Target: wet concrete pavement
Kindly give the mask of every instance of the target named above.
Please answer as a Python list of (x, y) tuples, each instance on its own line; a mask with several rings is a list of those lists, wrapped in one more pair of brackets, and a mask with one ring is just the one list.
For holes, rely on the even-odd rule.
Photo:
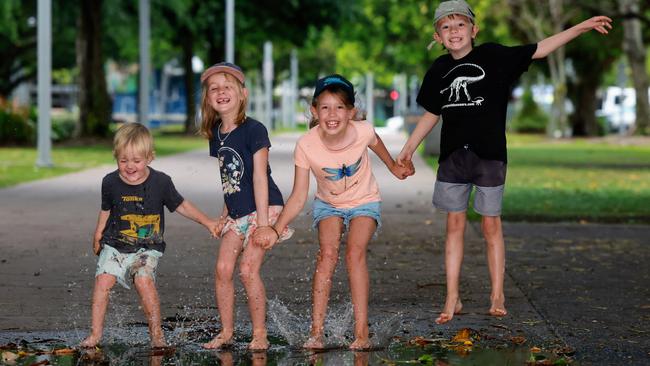
[[(374, 170), (383, 196), (382, 230), (370, 245), (368, 256), (371, 285), (370, 319), (372, 332), (387, 318), (400, 313), (404, 326), (395, 336), (449, 337), (465, 326), (480, 332), (486, 342), (507, 346), (525, 339), (525, 346), (565, 351), (582, 364), (650, 364), (648, 332), (650, 321), (650, 225), (548, 224), (504, 223), (507, 253), (506, 294), (509, 316), (497, 319), (486, 315), (489, 304), (489, 280), (479, 222), (468, 225), (461, 288), (464, 312), (442, 327), (433, 323), (444, 301), (444, 214), (435, 212), (430, 204), (435, 174), (419, 159), (415, 160), (417, 175), (398, 182), (375, 157)], [(46, 330), (77, 331), (80, 338), (87, 333), (90, 321), (90, 303), (96, 259), (91, 250), (91, 239), (99, 210), (101, 177), (116, 167), (111, 165), (0, 190), (0, 335)], [(205, 321), (216, 314), (213, 290), (213, 270), (218, 244), (203, 228), (177, 214), (166, 214), (167, 251), (159, 263), (158, 280), (163, 318)], [(310, 306), (311, 279), (317, 247), (316, 233), (310, 229), (309, 207), (292, 225), (297, 230), (293, 239), (274, 248), (268, 255), (262, 271), (269, 299), (276, 298), (307, 323)], [(207, 155), (207, 149), (154, 160), (153, 167), (171, 175), (179, 192), (212, 216), (221, 211), (222, 198), (216, 162)], [(293, 176), (292, 151), (297, 135), (274, 136), (270, 159), (273, 175), (286, 198), (290, 192)], [(119, 288), (112, 297), (106, 324), (125, 324), (144, 321), (135, 292)], [(343, 255), (332, 286), (332, 307), (350, 302)], [(245, 298), (240, 283), (236, 284), (238, 325), (248, 326)], [(404, 140), (403, 135), (383, 135), (388, 148), (396, 155)]]

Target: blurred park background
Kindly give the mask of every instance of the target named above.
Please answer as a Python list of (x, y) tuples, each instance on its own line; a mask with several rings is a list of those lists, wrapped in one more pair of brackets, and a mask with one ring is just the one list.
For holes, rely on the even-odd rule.
[[(150, 127), (156, 134), (156, 152), (160, 156), (208, 146), (196, 133), (201, 71), (213, 64), (228, 59), (244, 68), (250, 93), (249, 114), (265, 123), (272, 133), (306, 130), (306, 115), (315, 80), (324, 74), (341, 73), (353, 81), (363, 110), (377, 127), (397, 133), (410, 132), (422, 111), (414, 101), (421, 79), (434, 59), (445, 52), (439, 44), (427, 51), (433, 32), (433, 12), (439, 1), (391, 0), (1, 0), (0, 5), (0, 173), (0, 188), (112, 162), (110, 139), (118, 124), (139, 121)], [(650, 72), (650, 2), (643, 0), (471, 0), (480, 29), (476, 43), (497, 42), (509, 45), (536, 42), (592, 16), (603, 14), (612, 18), (614, 27), (608, 36), (588, 32), (543, 60), (535, 62), (513, 89), (508, 121), (509, 167), (504, 213), (505, 220), (627, 222), (650, 223), (650, 159), (648, 79)], [(433, 132), (421, 152), (435, 169), (438, 142)]]

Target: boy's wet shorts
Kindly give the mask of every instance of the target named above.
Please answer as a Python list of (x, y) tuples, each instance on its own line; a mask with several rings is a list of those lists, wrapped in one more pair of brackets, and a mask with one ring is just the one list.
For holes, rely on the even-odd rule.
[(437, 174), (433, 197), (433, 205), (440, 210), (451, 212), (461, 212), (467, 210), (471, 191), (474, 186), (475, 192), (473, 209), (482, 216), (500, 216), (501, 212), (507, 164), (501, 161), (481, 159), (467, 146), (457, 150), (440, 163)]
[(350, 222), (353, 218), (363, 216), (373, 218), (377, 224), (377, 231), (381, 226), (381, 202), (372, 202), (351, 208), (337, 208), (319, 199), (314, 199), (313, 206), (313, 223), (312, 228), (317, 229), (320, 221), (329, 217), (336, 216), (343, 218), (343, 222), (346, 230), (348, 229)]
[[(223, 237), (228, 231), (232, 231), (244, 240), (243, 247), (245, 248), (249, 241), (251, 235), (257, 227), (257, 211), (251, 212), (251, 214), (235, 219), (228, 217), (226, 223), (223, 228), (221, 233)], [(268, 211), (268, 217), (269, 225), (275, 224), (284, 206), (276, 205), (273, 206), (269, 206)], [(294, 230), (287, 226), (280, 236), (277, 242), (281, 242), (290, 238), (293, 234)]]
[(127, 276), (132, 282), (136, 276), (146, 276), (155, 280), (155, 270), (158, 263), (158, 259), (164, 254), (155, 250), (140, 249), (137, 253), (122, 253), (110, 246), (104, 245), (100, 253), (96, 272), (96, 276), (103, 274), (109, 274), (115, 276), (118, 282), (127, 289), (130, 288), (127, 280)]

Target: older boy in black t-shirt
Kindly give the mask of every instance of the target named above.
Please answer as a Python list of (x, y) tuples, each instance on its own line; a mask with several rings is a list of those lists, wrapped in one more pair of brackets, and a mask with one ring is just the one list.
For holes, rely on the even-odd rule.
[(434, 207), (448, 212), (445, 260), (447, 283), (447, 295), (445, 305), (435, 323), (442, 324), (450, 320), (463, 308), (459, 296), (459, 281), (463, 252), (463, 241), (468, 203), (472, 188), (476, 189), (473, 209), (482, 216), (482, 229), (487, 245), (487, 257), (492, 289), (489, 313), (494, 316), (503, 316), (507, 314), (503, 289), (505, 265), (505, 251), (500, 217), (507, 162), (505, 128), (507, 103), (512, 86), (533, 60), (542, 58), (581, 34), (593, 29), (605, 35), (611, 27), (611, 19), (604, 16), (597, 16), (534, 44), (510, 47), (490, 42), (473, 48), (473, 41), (479, 29), (475, 22), (475, 14), (464, 0), (451, 0), (440, 3), (434, 14), (434, 40), (444, 46), (450, 53), (437, 58), (424, 77), (417, 101), (426, 110), (397, 158), (399, 164), (408, 163), (417, 147), (442, 116), (444, 120), (441, 132), (441, 150), (433, 200)]
[(102, 202), (93, 242), (93, 252), (99, 256), (93, 294), (91, 334), (81, 342), (81, 347), (95, 347), (102, 337), (104, 320), (110, 290), (117, 281), (128, 289), (128, 279), (132, 280), (140, 296), (142, 307), (148, 322), (152, 347), (162, 347), (166, 345), (162, 330), (159, 300), (154, 280), (156, 266), (165, 249), (164, 232), (164, 206), (171, 212), (177, 211), (182, 215), (205, 226), (216, 237), (220, 230), (219, 222), (208, 217), (177, 192), (170, 177), (148, 166), (154, 157), (152, 137), (146, 127), (137, 123), (123, 125), (117, 132), (114, 139), (114, 155), (117, 161), (118, 169), (105, 176), (102, 182)]

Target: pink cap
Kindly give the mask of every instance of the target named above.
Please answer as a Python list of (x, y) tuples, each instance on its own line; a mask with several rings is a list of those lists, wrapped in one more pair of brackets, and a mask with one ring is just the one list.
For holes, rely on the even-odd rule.
[(242, 85), (245, 85), (245, 77), (243, 72), (241, 68), (233, 63), (225, 62), (220, 62), (210, 67), (203, 72), (200, 79), (201, 83), (202, 83), (215, 73), (223, 72), (231, 75), (237, 79)]

